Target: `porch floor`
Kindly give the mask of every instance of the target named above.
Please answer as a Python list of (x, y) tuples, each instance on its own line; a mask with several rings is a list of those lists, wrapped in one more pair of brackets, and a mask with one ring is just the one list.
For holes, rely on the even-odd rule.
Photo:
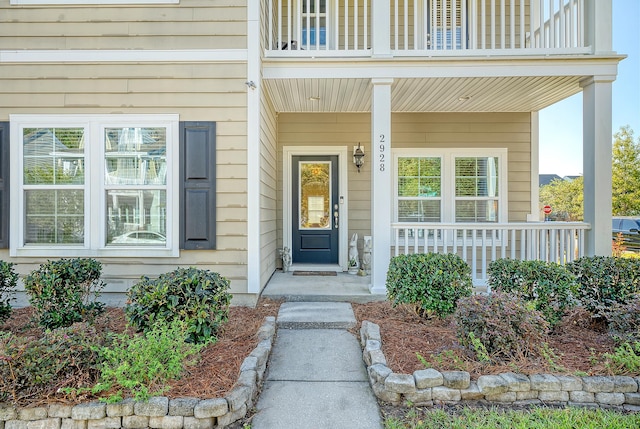
[(272, 299), (301, 302), (348, 302), (363, 303), (375, 301), (384, 301), (387, 295), (371, 294), (369, 288), (372, 276), (360, 276), (338, 271), (335, 276), (315, 275), (293, 275), (292, 271), (285, 273), (278, 269), (274, 274), (262, 292), (261, 296)]

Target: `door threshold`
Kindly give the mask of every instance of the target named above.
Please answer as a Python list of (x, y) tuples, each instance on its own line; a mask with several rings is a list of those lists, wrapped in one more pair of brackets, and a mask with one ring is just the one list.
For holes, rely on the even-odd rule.
[(289, 267), (289, 271), (293, 272), (294, 271), (312, 271), (310, 272), (318, 271), (316, 272), (325, 271), (334, 271), (338, 273), (344, 272), (341, 266), (337, 264), (314, 264), (298, 263), (294, 263)]

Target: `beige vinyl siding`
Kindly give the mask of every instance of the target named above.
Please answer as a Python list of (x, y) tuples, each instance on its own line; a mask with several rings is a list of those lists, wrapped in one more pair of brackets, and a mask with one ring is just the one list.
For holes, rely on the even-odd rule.
[(267, 94), (263, 92), (261, 98), (260, 163), (260, 268), (260, 287), (265, 286), (276, 268), (276, 262), (279, 255), (277, 249), (277, 224), (276, 220), (277, 212), (277, 148), (277, 120), (276, 113)]
[[(75, 64), (68, 66), (57, 64), (3, 64), (0, 79), (0, 121), (9, 121), (9, 114), (68, 114), (117, 113), (134, 114), (177, 113), (182, 121), (216, 121), (217, 186), (216, 205), (217, 250), (199, 251), (180, 251), (180, 258), (99, 258), (104, 265), (103, 276), (108, 283), (105, 297), (108, 301), (111, 293), (125, 290), (140, 279), (141, 275), (154, 276), (173, 270), (178, 266), (193, 266), (218, 272), (231, 280), (231, 291), (239, 300), (247, 290), (247, 189), (246, 146), (247, 142), (246, 101), (246, 64), (238, 63), (148, 64)], [(37, 258), (10, 258), (6, 249), (1, 249), (0, 259), (18, 263), (17, 272), (25, 275), (43, 261)]]
[[(508, 214), (510, 222), (525, 222), (531, 206), (530, 159), (531, 133), (530, 113), (394, 113), (392, 117), (392, 150), (398, 148), (508, 148)], [(365, 163), (359, 174), (350, 159), (348, 167), (349, 236), (355, 232), (361, 236), (370, 235), (371, 153), (370, 136), (371, 132), (370, 114), (330, 114), (326, 113), (310, 114), (286, 113), (278, 116), (278, 246), (282, 246), (282, 146), (312, 146), (317, 147), (348, 146), (350, 154), (353, 146), (360, 142), (365, 148)]]
[(9, 0), (0, 0), (0, 49), (242, 49), (246, 48), (246, 0), (181, 0), (179, 4), (129, 5), (101, 5), (55, 6), (51, 5), (31, 6), (11, 6)]

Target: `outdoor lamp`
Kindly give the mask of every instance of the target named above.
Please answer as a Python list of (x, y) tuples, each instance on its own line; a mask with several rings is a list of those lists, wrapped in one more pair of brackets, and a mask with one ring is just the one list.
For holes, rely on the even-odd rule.
[(364, 163), (364, 157), (365, 155), (363, 147), (362, 148), (359, 142), (357, 147), (354, 147), (353, 156), (353, 161), (357, 168), (359, 172)]

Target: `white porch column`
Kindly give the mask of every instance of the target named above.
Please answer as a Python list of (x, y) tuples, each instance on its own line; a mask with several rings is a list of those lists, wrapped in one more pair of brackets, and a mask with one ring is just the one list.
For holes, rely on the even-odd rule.
[(530, 186), (531, 190), (531, 212), (527, 216), (527, 222), (535, 222), (540, 221), (539, 192), (539, 112), (531, 112), (531, 129), (530, 164), (531, 175), (530, 178), (531, 182)]
[(371, 146), (371, 169), (372, 173), (371, 182), (371, 226), (373, 246), (372, 259), (371, 283), (370, 288), (371, 293), (386, 294), (386, 276), (390, 259), (391, 233), (391, 209), (392, 203), (391, 180), (391, 90), (392, 79), (372, 79), (373, 87), (372, 91), (371, 125), (372, 129)]
[(612, 0), (585, 0), (585, 46), (589, 46), (593, 47), (594, 53), (611, 53), (613, 49), (612, 42)]
[(375, 57), (391, 57), (391, 41), (390, 30), (391, 16), (390, 12), (391, 8), (390, 4), (390, 0), (376, 0), (371, 2), (371, 26), (372, 56)]
[(583, 166), (584, 188), (584, 221), (591, 225), (591, 230), (586, 232), (585, 249), (586, 255), (611, 255), (612, 247), (612, 178), (612, 83), (616, 76), (596, 76), (582, 82), (583, 92)]
[(253, 82), (253, 85), (247, 85), (247, 289), (247, 293), (259, 293), (262, 287), (260, 259), (261, 244), (260, 239), (260, 156), (261, 147), (260, 142), (260, 101), (261, 95), (260, 66), (260, 34), (259, 29), (260, 3), (255, 0), (250, 0), (247, 9), (247, 55), (247, 82)]

